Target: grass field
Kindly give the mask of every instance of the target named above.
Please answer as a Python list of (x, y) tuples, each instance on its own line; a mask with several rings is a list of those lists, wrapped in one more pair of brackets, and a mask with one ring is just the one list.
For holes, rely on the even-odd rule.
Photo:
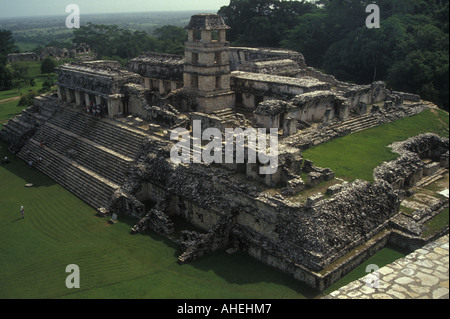
[(24, 107), (17, 107), (19, 100), (21, 96), (26, 94), (31, 91), (37, 92), (41, 89), (44, 82), (48, 79), (55, 80), (57, 75), (53, 74), (40, 74), (41, 61), (24, 61), (20, 62), (15, 62), (28, 68), (28, 73), (30, 77), (35, 79), (35, 87), (28, 85), (20, 89), (20, 93), (17, 88), (0, 92), (0, 130), (4, 124), (11, 118), (20, 113)]
[(311, 160), (319, 167), (328, 167), (335, 171), (336, 176), (351, 181), (358, 179), (363, 179), (369, 181), (373, 181), (373, 171), (375, 167), (380, 165), (385, 161), (395, 160), (399, 155), (392, 152), (387, 146), (396, 141), (400, 141), (405, 140), (410, 137), (429, 132), (435, 133), (448, 138), (449, 130), (449, 120), (448, 113), (440, 110), (427, 110), (417, 115), (401, 119), (392, 123), (386, 124), (330, 141), (307, 150), (303, 154), (304, 158)]

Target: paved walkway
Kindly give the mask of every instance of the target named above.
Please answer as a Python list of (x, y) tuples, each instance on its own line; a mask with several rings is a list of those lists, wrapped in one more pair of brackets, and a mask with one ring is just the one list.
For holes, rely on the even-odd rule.
[(437, 240), (390, 264), (372, 273), (333, 292), (323, 299), (449, 299), (449, 236), (447, 235)]

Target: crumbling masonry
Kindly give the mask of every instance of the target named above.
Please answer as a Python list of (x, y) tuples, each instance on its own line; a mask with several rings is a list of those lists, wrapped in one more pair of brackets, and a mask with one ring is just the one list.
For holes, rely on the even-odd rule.
[[(126, 214), (137, 218), (131, 233), (153, 230), (166, 236), (180, 245), (179, 263), (186, 263), (219, 249), (239, 249), (261, 261), (285, 272), (317, 289), (324, 289), (390, 242), (417, 248), (433, 238), (423, 238), (424, 222), (449, 205), (446, 201), (437, 201), (434, 206), (408, 217), (399, 211), (400, 203), (423, 177), (448, 168), (448, 139), (426, 134), (391, 146), (401, 157), (374, 169), (374, 183), (359, 180), (349, 183), (336, 179), (331, 169), (318, 167), (302, 156), (302, 150), (329, 140), (418, 113), (428, 107), (419, 96), (388, 90), (382, 81), (367, 85), (354, 85), (340, 81), (307, 66), (301, 53), (284, 50), (230, 47), (225, 37), (228, 27), (219, 15), (202, 14), (193, 16), (187, 28), (188, 39), (184, 56), (148, 53), (131, 60), (124, 71), (116, 61), (95, 61), (62, 65), (58, 71), (58, 94), (36, 97), (35, 104), (3, 127), (0, 136), (11, 145), (11, 150), (62, 185), (98, 210), (101, 215)], [(171, 130), (178, 128), (191, 129), (195, 119), (200, 119), (205, 127), (226, 128), (276, 128), (279, 134), (278, 172), (269, 176), (257, 173), (263, 163), (207, 164), (174, 164), (169, 157), (175, 141), (170, 140)], [(334, 181), (325, 194), (317, 193), (295, 200), (321, 183)], [(178, 216), (197, 227), (197, 231), (178, 229), (173, 216)], [(90, 115), (92, 108), (102, 108), (101, 116)], [(434, 236), (449, 232), (447, 227)]]

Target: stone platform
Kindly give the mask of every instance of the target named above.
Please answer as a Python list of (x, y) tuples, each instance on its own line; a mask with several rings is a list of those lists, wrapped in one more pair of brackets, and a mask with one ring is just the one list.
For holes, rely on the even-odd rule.
[(407, 256), (379, 269), (378, 272), (374, 272), (335, 291), (322, 299), (449, 299), (449, 235), (447, 235), (415, 251)]

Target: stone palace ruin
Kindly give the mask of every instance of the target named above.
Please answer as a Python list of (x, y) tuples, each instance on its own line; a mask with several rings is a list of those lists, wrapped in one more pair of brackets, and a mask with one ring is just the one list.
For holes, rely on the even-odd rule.
[[(73, 62), (58, 68), (58, 94), (37, 96), (33, 105), (3, 127), (0, 136), (11, 145), (10, 149), (96, 209), (102, 216), (127, 214), (136, 218), (132, 233), (151, 230), (168, 237), (180, 245), (179, 263), (187, 263), (219, 249), (240, 250), (267, 264), (272, 266), (317, 289), (323, 290), (388, 243), (417, 248), (434, 238), (421, 238), (424, 222), (448, 206), (448, 201), (438, 201), (408, 217), (399, 211), (400, 202), (409, 196), (409, 188), (447, 170), (449, 163), (448, 140), (432, 134), (421, 135), (391, 146), (401, 157), (374, 169), (374, 183), (358, 180), (350, 183), (336, 178), (332, 169), (317, 166), (301, 155), (303, 150), (333, 139), (419, 113), (430, 106), (416, 95), (390, 91), (382, 81), (360, 86), (342, 82), (307, 65), (301, 53), (277, 49), (230, 47), (226, 39), (227, 26), (219, 15), (212, 14), (194, 15), (186, 27), (188, 34), (184, 56), (153, 53), (146, 53), (130, 61), (125, 70), (115, 61)], [(261, 175), (259, 169), (264, 163), (250, 163), (174, 164), (169, 154), (176, 141), (170, 139), (172, 130), (179, 128), (191, 130), (193, 120), (200, 120), (204, 127), (217, 128), (224, 132), (226, 128), (277, 128), (279, 141), (276, 174)], [(181, 218), (195, 226), (197, 231), (179, 229), (176, 219)], [(314, 193), (314, 187), (325, 181), (336, 181), (323, 193)], [(310, 194), (301, 201), (292, 199), (306, 191)], [(246, 154), (253, 147), (245, 143)]]

